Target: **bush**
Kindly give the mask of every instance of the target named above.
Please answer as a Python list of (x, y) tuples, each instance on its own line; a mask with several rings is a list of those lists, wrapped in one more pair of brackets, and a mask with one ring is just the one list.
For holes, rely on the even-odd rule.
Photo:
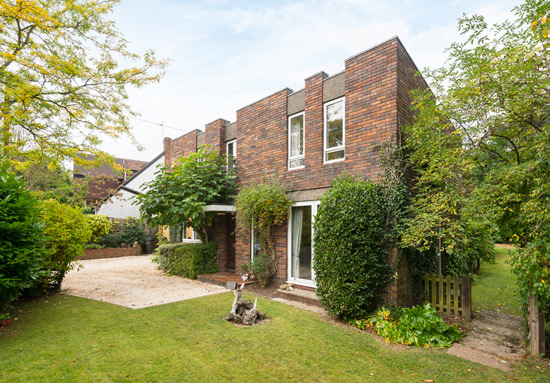
[(354, 321), (353, 324), (362, 329), (372, 326), (376, 332), (388, 342), (424, 347), (450, 347), (452, 343), (461, 339), (463, 335), (456, 325), (448, 326), (438, 314), (435, 309), (428, 304), (424, 306), (416, 306), (411, 308), (395, 309), (391, 312), (383, 307), (377, 311), (376, 315), (367, 320), (362, 320)]
[(321, 302), (333, 316), (349, 320), (364, 317), (374, 311), (386, 288), (392, 280), (393, 269), (387, 262), (388, 248), (385, 242), (385, 217), (382, 187), (370, 181), (357, 180), (349, 176), (344, 176), (335, 180), (321, 199), (314, 224), (315, 234), (315, 258), (314, 269), (316, 274), (317, 294)]
[(119, 248), (123, 242), (122, 238), (120, 234), (121, 233), (111, 233), (113, 234), (108, 234), (103, 236), (99, 241), (99, 245), (103, 246), (105, 248)]
[(112, 224), (106, 215), (91, 215), (84, 213), (87, 220), (88, 225), (91, 231), (90, 243), (95, 244), (99, 243), (99, 242), (103, 236), (111, 233), (113, 228)]
[(259, 281), (262, 288), (265, 288), (268, 282), (271, 275), (270, 266), (270, 259), (268, 255), (264, 254), (259, 254), (253, 258), (253, 259), (250, 263), (250, 269), (255, 278)]
[(217, 244), (213, 242), (206, 244), (166, 244), (159, 247), (158, 258), (159, 268), (169, 274), (176, 275), (192, 279), (196, 279), (197, 275), (217, 272), (217, 267), (216, 254)]
[(140, 224), (138, 220), (134, 218), (128, 218), (125, 223), (120, 233), (121, 238), (123, 243), (130, 245), (136, 242), (138, 242), (142, 247), (145, 246), (146, 234), (142, 224)]
[(39, 276), (43, 261), (43, 226), (39, 216), (38, 202), (25, 187), (23, 180), (9, 172), (9, 167), (7, 163), (0, 162), (0, 315), (9, 307), (10, 303), (17, 299), (25, 288), (30, 287)]
[(37, 287), (41, 289), (48, 289), (59, 290), (65, 273), (73, 268), (72, 262), (83, 255), (84, 249), (92, 234), (87, 222), (86, 216), (80, 210), (61, 203), (53, 199), (42, 202), (43, 213), (42, 213), (45, 224), (44, 233), (46, 237), (46, 245), (45, 268), (48, 272), (48, 275), (42, 278)]

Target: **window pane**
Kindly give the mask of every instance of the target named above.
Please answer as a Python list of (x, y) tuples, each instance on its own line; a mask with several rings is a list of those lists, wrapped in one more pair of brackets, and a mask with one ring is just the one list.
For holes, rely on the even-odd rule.
[(291, 119), (290, 134), (290, 158), (295, 157), (303, 155), (304, 153), (303, 133), (304, 129), (304, 117), (302, 114)]
[(326, 157), (325, 161), (330, 161), (334, 160), (343, 159), (344, 157), (344, 149), (329, 153), (326, 153)]
[(312, 278), (312, 220), (312, 207), (309, 206), (292, 207), (291, 230), (291, 255), (292, 259), (291, 270), (291, 276), (294, 278), (306, 279), (311, 280)]
[(305, 162), (303, 157), (299, 159), (293, 160), (290, 161), (289, 166), (290, 168), (303, 167)]
[(235, 142), (231, 142), (227, 144), (227, 159), (228, 169), (234, 169), (235, 167), (236, 159), (235, 146)]
[(340, 101), (333, 104), (327, 106), (326, 110), (327, 116), (326, 114), (327, 133), (326, 131), (327, 139), (327, 148), (331, 148), (341, 146), (343, 145), (343, 101)]

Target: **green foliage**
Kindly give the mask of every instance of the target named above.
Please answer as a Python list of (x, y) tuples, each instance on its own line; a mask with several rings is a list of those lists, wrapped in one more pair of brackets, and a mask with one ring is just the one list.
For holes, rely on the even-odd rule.
[[(486, 252), (493, 237), (506, 235), (521, 247), (540, 238), (548, 238), (541, 226), (550, 219), (550, 174), (548, 163), (550, 156), (550, 130), (548, 117), (550, 101), (550, 74), (546, 71), (550, 57), (547, 20), (550, 13), (550, 4), (546, 1), (528, 0), (514, 9), (515, 20), (488, 26), (483, 17), (464, 15), (459, 22), (459, 30), (464, 38), (450, 47), (448, 61), (445, 67), (423, 72), (434, 92), (421, 91), (415, 92), (413, 106), (418, 115), (415, 124), (406, 131), (406, 137), (418, 177), (418, 192), (414, 205), (416, 220), (412, 222), (407, 237), (409, 243), (432, 248), (438, 238), (443, 238), (443, 250), (454, 259), (451, 264), (458, 269), (464, 269), (464, 265), (474, 257), (483, 260), (492, 260), (494, 254)], [(467, 251), (473, 241), (475, 251)]]
[(91, 231), (91, 236), (89, 242), (95, 244), (99, 242), (102, 237), (106, 235), (111, 233), (113, 229), (113, 225), (106, 215), (95, 215), (85, 214), (88, 226)]
[(123, 242), (120, 232), (115, 232), (117, 233), (112, 233), (102, 236), (99, 242), (99, 246), (100, 245), (107, 248), (119, 248)]
[(75, 182), (72, 172), (67, 169), (53, 158), (50, 158), (44, 155), (26, 153), (16, 156), (17, 164), (13, 167), (17, 170), (17, 174), (23, 177), (27, 188), (40, 200), (55, 199), (63, 203), (73, 206), (82, 206), (84, 198), (87, 193), (87, 182)]
[(525, 247), (518, 247), (514, 250), (510, 250), (510, 262), (512, 270), (516, 277), (516, 282), (519, 288), (519, 295), (522, 301), (524, 312), (526, 315), (528, 311), (529, 296), (533, 295), (537, 297), (537, 304), (543, 313), (550, 313), (550, 241), (545, 240), (527, 244)]
[(386, 216), (384, 208), (384, 193), (381, 186), (370, 181), (359, 180), (349, 176), (342, 176), (333, 182), (330, 189), (323, 195), (317, 213), (314, 226), (315, 234), (315, 261), (314, 265), (317, 287), (317, 294), (321, 302), (333, 316), (346, 319), (351, 319), (363, 317), (373, 312), (383, 293), (391, 281), (393, 268), (387, 263), (388, 249), (386, 241)]
[(73, 268), (72, 262), (83, 255), (83, 251), (90, 238), (92, 233), (87, 222), (87, 216), (83, 214), (80, 210), (61, 203), (53, 199), (42, 201), (42, 214), (45, 224), (44, 234), (46, 238), (46, 249), (45, 264), (44, 268), (49, 272), (47, 276), (43, 277), (37, 287), (40, 289), (46, 289), (51, 288), (55, 290), (59, 289), (65, 273)]
[[(277, 255), (275, 251), (273, 233), (275, 226), (283, 224), (288, 219), (290, 208), (293, 202), (286, 194), (283, 188), (276, 183), (273, 179), (272, 181), (259, 183), (253, 183), (242, 188), (236, 198), (235, 204), (237, 212), (237, 224), (243, 229), (248, 230), (253, 226), (255, 235), (259, 236), (261, 248), (267, 254), (269, 266), (268, 269), (262, 272), (265, 283), (261, 283), (264, 287), (270, 277), (276, 273), (277, 269)], [(262, 258), (262, 264), (267, 260)]]
[(120, 235), (122, 242), (130, 245), (136, 242), (138, 242), (141, 246), (145, 246), (146, 234), (143, 225), (135, 218), (130, 217), (125, 220)]
[(232, 200), (234, 195), (236, 178), (234, 169), (227, 170), (225, 158), (219, 155), (207, 147), (178, 160), (171, 166), (159, 166), (155, 179), (146, 184), (146, 192), (138, 196), (136, 203), (140, 203), (140, 215), (145, 218), (150, 226), (173, 226), (184, 222), (189, 224), (198, 235), (203, 243), (208, 243), (208, 227), (216, 213), (203, 211), (207, 204), (222, 203)]
[(25, 288), (30, 287), (41, 274), (41, 270), (43, 263), (43, 227), (39, 215), (40, 211), (36, 200), (26, 188), (22, 178), (16, 176), (9, 171), (9, 164), (0, 159), (0, 314), (9, 307), (10, 303), (17, 299)]
[(181, 222), (173, 225), (172, 224), (169, 228), (169, 241), (174, 244), (177, 243), (181, 243), (183, 238), (183, 234), (184, 226)]
[(447, 348), (451, 346), (453, 342), (460, 340), (463, 336), (456, 324), (448, 326), (438, 314), (435, 309), (428, 304), (424, 306), (416, 306), (411, 308), (395, 309), (391, 312), (383, 307), (378, 310), (376, 314), (368, 319), (359, 320), (351, 322), (359, 328), (364, 329), (372, 326), (379, 336), (383, 337), (388, 342), (423, 347), (443, 347)]
[(260, 283), (262, 288), (266, 287), (269, 280), (272, 275), (272, 272), (270, 262), (270, 257), (266, 254), (259, 254), (253, 258), (250, 263), (250, 270), (254, 276)]
[(186, 278), (195, 279), (197, 275), (217, 272), (217, 265), (216, 254), (217, 244), (213, 242), (206, 244), (169, 244), (161, 245), (158, 249), (158, 258), (159, 268), (169, 274), (181, 276)]
[[(166, 62), (157, 60), (150, 50), (141, 57), (129, 51), (127, 42), (117, 29), (110, 15), (117, 1), (100, 2), (88, 0), (75, 1), (1, 1), (0, 6), (1, 21), (0, 38), (0, 51), (4, 53), (0, 58), (0, 131), (3, 153), (19, 165), (21, 151), (26, 153), (25, 161), (34, 162), (32, 158), (41, 158), (45, 154), (59, 162), (80, 154), (97, 152), (103, 134), (114, 138), (131, 134), (129, 115), (133, 113), (127, 101), (127, 87), (139, 87), (159, 80), (161, 75), (150, 73), (156, 69), (162, 70)], [(117, 59), (126, 64), (137, 61), (142, 63), (135, 67), (120, 64)]]

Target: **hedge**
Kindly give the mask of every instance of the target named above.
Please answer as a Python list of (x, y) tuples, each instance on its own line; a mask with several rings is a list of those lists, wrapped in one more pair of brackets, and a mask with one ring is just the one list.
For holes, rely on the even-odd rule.
[(217, 272), (217, 262), (216, 257), (217, 243), (211, 242), (208, 244), (169, 244), (161, 245), (158, 250), (158, 258), (159, 268), (168, 274), (181, 276), (186, 278), (195, 279), (197, 275)]
[(333, 181), (330, 189), (325, 192), (320, 201), (314, 225), (315, 235), (315, 261), (314, 265), (317, 287), (316, 292), (321, 303), (333, 316), (347, 320), (367, 317), (375, 310), (392, 278), (393, 272), (391, 266), (387, 263), (388, 247), (385, 240), (386, 230), (383, 188), (372, 181), (354, 178), (350, 176), (342, 176)]

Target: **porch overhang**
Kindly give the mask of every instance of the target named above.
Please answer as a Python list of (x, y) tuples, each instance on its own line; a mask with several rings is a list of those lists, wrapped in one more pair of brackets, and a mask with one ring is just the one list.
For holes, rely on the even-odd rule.
[(206, 205), (203, 210), (206, 212), (220, 212), (233, 213), (236, 211), (234, 205), (226, 204), (214, 204), (210, 205)]

